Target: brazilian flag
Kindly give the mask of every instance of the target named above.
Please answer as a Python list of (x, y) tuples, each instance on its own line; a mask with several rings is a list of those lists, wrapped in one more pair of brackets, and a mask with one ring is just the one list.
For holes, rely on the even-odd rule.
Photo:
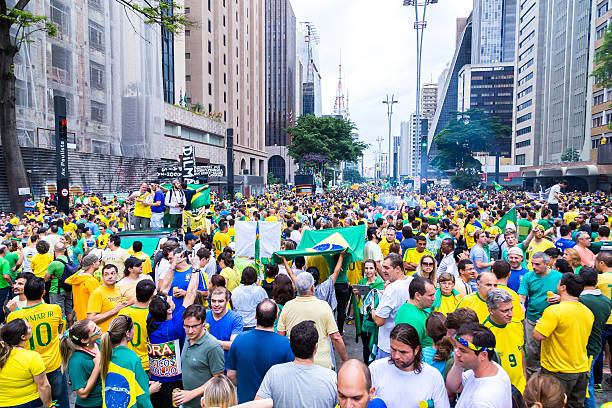
[(495, 190), (499, 192), (500, 191), (504, 189), (505, 188), (496, 182), (494, 180), (493, 183)]
[(131, 408), (137, 405), (137, 397), (145, 393), (138, 383), (133, 372), (110, 361), (109, 366), (109, 370), (107, 375), (103, 382), (103, 408)]
[[(204, 206), (210, 205), (210, 187), (208, 187), (195, 194), (192, 199), (191, 204), (192, 210), (196, 210)], [(205, 184), (188, 184), (187, 189), (196, 190)], [(163, 184), (162, 187), (169, 189), (173, 188), (171, 184)]]

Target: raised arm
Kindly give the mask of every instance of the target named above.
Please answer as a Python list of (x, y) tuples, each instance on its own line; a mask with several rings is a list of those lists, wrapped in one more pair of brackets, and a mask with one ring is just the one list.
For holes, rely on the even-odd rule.
[[(193, 273), (191, 275), (187, 291), (184, 298), (183, 305), (185, 308), (193, 304), (195, 300), (200, 277), (200, 273), (193, 268), (192, 269)], [(199, 260), (196, 256), (192, 256), (192, 265), (199, 264)]]
[(332, 275), (333, 283), (335, 284), (342, 267), (344, 256), (346, 253), (346, 249), (340, 253), (335, 267)]
[(295, 283), (296, 276), (294, 273), (291, 267), (285, 257), (279, 255), (279, 256), (283, 262), (283, 264), (287, 272), (287, 273), (295, 285)]

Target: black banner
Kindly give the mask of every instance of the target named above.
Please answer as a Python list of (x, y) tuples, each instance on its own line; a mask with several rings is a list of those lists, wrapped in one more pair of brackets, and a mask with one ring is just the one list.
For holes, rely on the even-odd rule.
[(69, 182), (68, 159), (67, 132), (66, 103), (65, 97), (59, 96), (54, 96), (55, 128), (56, 151), (57, 183), (57, 193), (58, 209), (62, 212), (67, 213), (69, 209)]

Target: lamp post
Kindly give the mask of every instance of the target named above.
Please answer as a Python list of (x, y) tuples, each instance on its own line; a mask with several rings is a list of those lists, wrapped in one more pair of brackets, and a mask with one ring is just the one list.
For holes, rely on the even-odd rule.
[(388, 141), (389, 145), (388, 160), (388, 165), (387, 163), (388, 171), (388, 175), (390, 179), (395, 179), (396, 170), (393, 161), (393, 139), (391, 129), (391, 123), (393, 111), (393, 104), (398, 103), (398, 101), (394, 99), (394, 95), (391, 95), (391, 99), (389, 99), (389, 95), (387, 95), (385, 100), (381, 102), (387, 105), (388, 125)]
[[(427, 24), (426, 20), (425, 20), (427, 5), (437, 3), (439, 0), (403, 0), (403, 6), (413, 6), (415, 11), (415, 20), (414, 27), (417, 33), (417, 70), (416, 93), (416, 118), (417, 122), (416, 133), (416, 138), (419, 142), (421, 139), (421, 122), (420, 113), (421, 71), (421, 61), (423, 38), (424, 30)], [(426, 181), (427, 171), (427, 162), (424, 157), (421, 157), (421, 194), (426, 193), (426, 183), (422, 183), (424, 178)], [(427, 149), (421, 149), (422, 155), (425, 154)]]

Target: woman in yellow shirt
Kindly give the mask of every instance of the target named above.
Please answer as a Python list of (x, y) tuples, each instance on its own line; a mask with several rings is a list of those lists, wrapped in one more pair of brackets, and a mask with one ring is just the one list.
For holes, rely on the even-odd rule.
[(35, 351), (25, 350), (25, 344), (32, 336), (32, 328), (24, 319), (15, 319), (4, 326), (0, 332), (1, 339), (0, 346), (0, 406), (9, 408), (29, 403), (33, 406), (49, 406), (51, 402), (51, 388), (46, 376), (44, 363), (40, 354)]

